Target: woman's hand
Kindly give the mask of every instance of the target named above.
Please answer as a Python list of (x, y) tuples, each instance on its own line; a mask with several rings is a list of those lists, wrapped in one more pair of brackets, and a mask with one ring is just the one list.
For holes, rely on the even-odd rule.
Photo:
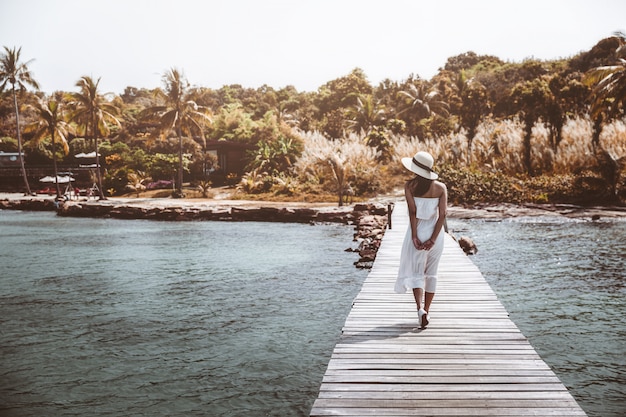
[(413, 242), (414, 246), (417, 250), (430, 250), (434, 246), (434, 242), (433, 241), (429, 239), (429, 240), (425, 242), (421, 242), (418, 238), (413, 238)]

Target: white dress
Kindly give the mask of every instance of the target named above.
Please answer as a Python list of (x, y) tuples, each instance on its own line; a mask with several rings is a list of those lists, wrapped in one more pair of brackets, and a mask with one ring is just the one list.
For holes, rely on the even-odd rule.
[[(421, 288), (428, 292), (435, 292), (438, 266), (444, 244), (444, 232), (439, 233), (433, 247), (429, 250), (418, 250), (413, 246), (410, 222), (401, 249), (398, 274), (394, 289), (396, 293), (403, 293), (414, 288)], [(439, 212), (438, 208), (439, 198), (414, 197), (416, 207), (417, 227), (417, 236), (420, 241), (424, 242), (430, 239), (438, 219)]]

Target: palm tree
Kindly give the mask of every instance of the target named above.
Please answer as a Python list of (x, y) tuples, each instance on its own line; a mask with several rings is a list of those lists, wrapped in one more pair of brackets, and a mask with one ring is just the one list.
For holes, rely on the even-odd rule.
[[(408, 88), (398, 92), (398, 96), (402, 101), (399, 106), (398, 117), (402, 116), (409, 128), (409, 134), (424, 138), (427, 134), (428, 129), (430, 125), (429, 120), (435, 116), (446, 117), (449, 113), (449, 104), (443, 100), (437, 88), (432, 88), (425, 82), (421, 80), (417, 80), (417, 84), (413, 83), (408, 84)], [(407, 116), (403, 116), (406, 112)]]
[(140, 196), (140, 192), (146, 189), (146, 187), (144, 184), (145, 181), (149, 180), (149, 178), (145, 172), (139, 170), (137, 171), (133, 171), (128, 173), (129, 184), (133, 189), (136, 193), (136, 196), (139, 197)]
[(38, 145), (44, 141), (51, 140), (56, 191), (59, 199), (61, 196), (58, 180), (57, 159), (56, 145), (58, 141), (62, 148), (65, 155), (69, 154), (68, 134), (72, 132), (72, 127), (65, 119), (64, 109), (61, 101), (51, 97), (47, 102), (42, 99), (38, 99), (36, 109), (40, 119), (28, 125), (27, 124), (25, 131), (29, 133), (33, 133), (32, 141), (34, 145)]
[(5, 46), (5, 52), (0, 58), (0, 92), (4, 91), (7, 83), (11, 83), (16, 117), (16, 125), (18, 144), (18, 151), (21, 167), (21, 171), (24, 181), (26, 189), (26, 193), (30, 196), (31, 192), (26, 173), (22, 151), (22, 143), (20, 127), (19, 109), (17, 99), (17, 88), (22, 92), (26, 90), (26, 85), (29, 85), (38, 90), (39, 86), (34, 79), (28, 67), (32, 60), (22, 63), (20, 62), (21, 46), (18, 50), (14, 47), (12, 50)]
[(591, 115), (594, 122), (592, 142), (600, 168), (601, 173), (610, 185), (611, 197), (617, 199), (618, 191), (617, 186), (619, 182), (621, 170), (626, 166), (626, 157), (617, 158), (601, 146), (599, 140), (603, 123), (624, 115), (626, 110), (626, 33), (618, 32), (614, 35), (619, 40), (619, 45), (616, 51), (618, 61), (615, 65), (603, 66), (592, 69), (585, 76), (584, 81), (589, 86), (593, 86), (591, 101)]
[(430, 117), (432, 115), (448, 116), (449, 112), (449, 105), (444, 101), (439, 99), (440, 95), (437, 89), (431, 88), (424, 82), (420, 82), (418, 85), (414, 84), (409, 84), (408, 91), (401, 91), (398, 93), (408, 99), (408, 106), (403, 109), (399, 114), (401, 114), (409, 110), (416, 111), (418, 120)]
[(83, 76), (75, 85), (80, 88), (80, 92), (70, 94), (70, 105), (72, 109), (71, 119), (79, 125), (88, 139), (94, 140), (96, 157), (96, 170), (100, 199), (105, 199), (102, 183), (102, 179), (100, 167), (99, 142), (100, 135), (107, 137), (110, 133), (109, 123), (120, 126), (120, 122), (116, 117), (119, 113), (119, 109), (111, 102), (98, 92), (98, 87), (100, 80), (94, 81), (90, 76)]
[(367, 95), (363, 96), (358, 96), (356, 105), (347, 109), (348, 123), (355, 132), (363, 131), (367, 137), (374, 127), (384, 124), (386, 117), (386, 112), (378, 100), (375, 100), (372, 95)]
[(343, 155), (339, 154), (332, 154), (327, 157), (327, 162), (330, 168), (337, 187), (338, 206), (343, 206), (344, 202), (344, 195), (349, 187), (348, 176), (351, 166), (351, 165)]
[(209, 108), (198, 105), (190, 96), (189, 84), (182, 73), (174, 68), (164, 74), (163, 79), (165, 86), (165, 91), (159, 89), (155, 90), (155, 94), (162, 104), (148, 108), (141, 112), (141, 117), (159, 123), (155, 133), (164, 138), (169, 134), (173, 132), (179, 140), (179, 166), (175, 197), (182, 197), (183, 171), (183, 135), (185, 134), (193, 138), (196, 134), (204, 143), (205, 139), (203, 129), (206, 123), (210, 123)]
[(600, 133), (604, 119), (608, 121), (626, 113), (626, 34), (618, 31), (615, 35), (619, 41), (619, 46), (616, 51), (618, 58), (618, 62), (614, 65), (603, 66), (595, 68), (586, 73), (584, 81), (589, 86), (593, 86), (592, 94), (591, 115), (594, 122), (594, 136), (593, 144), (598, 146)]
[(511, 91), (510, 96), (513, 107), (518, 113), (524, 124), (523, 151), (524, 164), (528, 175), (533, 176), (534, 172), (532, 165), (532, 148), (531, 144), (532, 134), (532, 130), (534, 126), (543, 114), (546, 114), (546, 110), (554, 99), (552, 94), (545, 79), (538, 78), (531, 81), (519, 82)]
[(277, 176), (281, 173), (287, 172), (292, 168), (295, 161), (302, 152), (302, 143), (295, 138), (280, 133), (279, 136), (273, 140), (262, 140), (257, 143), (258, 148), (255, 152), (254, 158), (249, 165), (250, 169), (266, 172), (270, 175)]
[(472, 148), (473, 140), (476, 134), (477, 127), (487, 111), (488, 107), (487, 91), (483, 85), (473, 79), (464, 83), (460, 93), (462, 105), (460, 109), (460, 124), (467, 130), (468, 154), (468, 160), (471, 164)]

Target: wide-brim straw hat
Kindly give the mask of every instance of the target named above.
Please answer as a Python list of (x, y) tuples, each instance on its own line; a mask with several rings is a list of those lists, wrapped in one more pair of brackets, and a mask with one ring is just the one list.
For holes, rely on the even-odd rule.
[(424, 151), (420, 151), (415, 154), (412, 158), (408, 157), (402, 158), (402, 163), (405, 168), (422, 177), (427, 179), (434, 180), (438, 178), (438, 174), (435, 173), (432, 169), (434, 162), (434, 158), (429, 153)]

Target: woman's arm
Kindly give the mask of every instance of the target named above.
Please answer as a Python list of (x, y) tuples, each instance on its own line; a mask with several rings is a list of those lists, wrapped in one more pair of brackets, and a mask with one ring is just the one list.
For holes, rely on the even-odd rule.
[(418, 220), (416, 216), (416, 206), (410, 184), (410, 180), (405, 183), (405, 197), (407, 204), (408, 208), (408, 212), (411, 230), (413, 244), (416, 249), (421, 250), (423, 245), (419, 240), (417, 236), (417, 224)]
[(447, 189), (446, 185), (442, 183), (437, 183), (441, 188), (441, 194), (439, 197), (438, 212), (438, 219), (436, 224), (432, 235), (430, 239), (433, 245), (437, 238), (445, 222), (446, 217), (447, 213)]

